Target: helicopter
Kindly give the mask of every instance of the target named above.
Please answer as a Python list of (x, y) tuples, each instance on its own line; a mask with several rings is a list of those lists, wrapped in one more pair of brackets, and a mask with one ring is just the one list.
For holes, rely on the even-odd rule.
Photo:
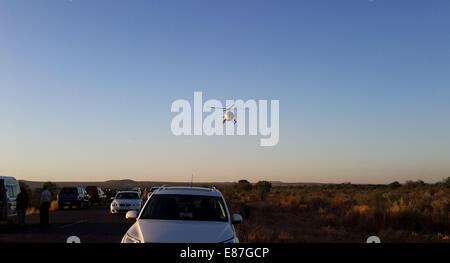
[(227, 108), (217, 107), (211, 107), (209, 108), (216, 109), (222, 109), (223, 111), (223, 123), (225, 123), (227, 121), (233, 121), (235, 125), (237, 122), (235, 118), (234, 120), (234, 114), (232, 110), (231, 112), (231, 108), (235, 105), (233, 103), (231, 106)]

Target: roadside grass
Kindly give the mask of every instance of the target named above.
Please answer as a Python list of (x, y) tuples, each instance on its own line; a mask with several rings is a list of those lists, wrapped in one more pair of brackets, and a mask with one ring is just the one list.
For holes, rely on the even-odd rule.
[(450, 242), (450, 186), (444, 182), (433, 184), (426, 184), (421, 181), (417, 181), (394, 187), (383, 185), (355, 185), (351, 184), (329, 185), (315, 185), (280, 187), (273, 187), (262, 202), (255, 189), (245, 191), (233, 186), (221, 188), (232, 213), (240, 213), (245, 220), (236, 227), (240, 242), (364, 242), (370, 235), (377, 235), (385, 242)]

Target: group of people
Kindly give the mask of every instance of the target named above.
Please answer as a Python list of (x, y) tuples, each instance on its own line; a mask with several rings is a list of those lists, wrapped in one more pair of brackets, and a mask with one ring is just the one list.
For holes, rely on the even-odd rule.
[[(26, 211), (28, 207), (29, 201), (29, 196), (25, 188), (21, 186), (21, 190), (16, 199), (16, 209), (18, 217), (18, 223), (20, 227), (25, 227), (25, 221)], [(44, 186), (41, 194), (39, 212), (40, 210), (40, 225), (49, 225), (49, 213), (52, 196), (49, 190)]]

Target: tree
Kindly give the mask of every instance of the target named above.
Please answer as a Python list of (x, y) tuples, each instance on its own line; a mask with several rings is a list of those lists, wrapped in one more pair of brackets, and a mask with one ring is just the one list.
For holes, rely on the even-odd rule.
[(272, 184), (270, 182), (266, 181), (260, 181), (256, 184), (256, 188), (258, 192), (258, 196), (259, 196), (261, 200), (264, 200), (266, 196), (270, 191), (272, 187)]
[(235, 186), (238, 190), (243, 191), (251, 191), (252, 189), (252, 185), (249, 181), (242, 179), (244, 180), (239, 180), (237, 184), (235, 184)]
[(395, 189), (401, 187), (401, 184), (397, 181), (395, 181), (393, 182), (388, 185), (389, 187), (390, 188)]
[(443, 180), (444, 185), (449, 188), (450, 188), (450, 177), (447, 177), (447, 178)]

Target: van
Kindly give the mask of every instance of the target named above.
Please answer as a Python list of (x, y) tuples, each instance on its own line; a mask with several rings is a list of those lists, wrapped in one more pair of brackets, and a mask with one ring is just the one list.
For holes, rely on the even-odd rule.
[(18, 223), (18, 218), (16, 208), (16, 198), (20, 191), (20, 187), (18, 181), (14, 177), (4, 176), (0, 176), (0, 221), (6, 221), (9, 223)]

